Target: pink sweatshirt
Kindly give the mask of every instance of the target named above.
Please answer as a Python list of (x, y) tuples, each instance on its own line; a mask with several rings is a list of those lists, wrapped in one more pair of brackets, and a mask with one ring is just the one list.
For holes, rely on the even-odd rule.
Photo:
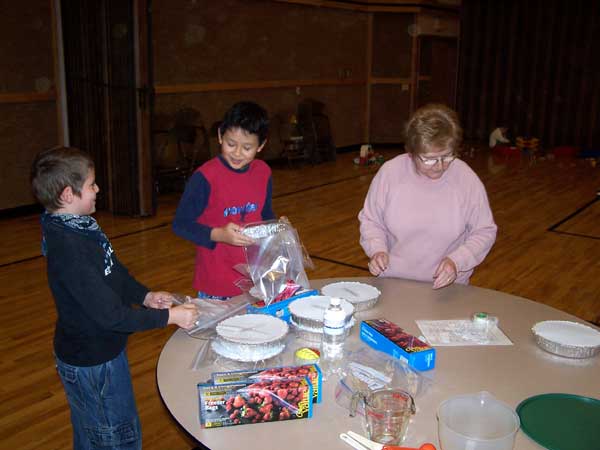
[(431, 282), (441, 260), (448, 255), (455, 263), (458, 270), (457, 283), (467, 284), (474, 268), (481, 263), (490, 250), (495, 241), (497, 229), (482, 182), (467, 164), (458, 159), (452, 162), (441, 178), (434, 180), (418, 173), (410, 154), (402, 154), (384, 164), (373, 179), (362, 209), (359, 214), (361, 239), (360, 243), (369, 258), (381, 250), (389, 254), (388, 269), (381, 276), (403, 278)]

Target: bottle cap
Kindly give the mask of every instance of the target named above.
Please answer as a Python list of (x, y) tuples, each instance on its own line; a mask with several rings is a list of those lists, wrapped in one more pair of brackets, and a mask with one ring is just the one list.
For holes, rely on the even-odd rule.
[(484, 312), (477, 312), (473, 314), (472, 318), (473, 322), (480, 323), (486, 323), (488, 320), (488, 314)]
[(319, 362), (320, 358), (320, 352), (318, 349), (309, 347), (303, 347), (296, 350), (294, 357), (296, 365), (315, 364)]
[(498, 325), (498, 318), (494, 316), (490, 316), (488, 313), (482, 312), (477, 312), (473, 314), (472, 319), (473, 324), (478, 327), (482, 327), (491, 328)]

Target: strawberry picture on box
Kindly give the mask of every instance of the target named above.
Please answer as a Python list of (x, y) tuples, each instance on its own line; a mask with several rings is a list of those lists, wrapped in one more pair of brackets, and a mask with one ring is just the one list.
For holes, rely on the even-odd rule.
[(212, 374), (212, 380), (213, 384), (217, 385), (248, 380), (252, 382), (259, 380), (292, 380), (308, 378), (312, 385), (313, 402), (318, 404), (321, 400), (321, 390), (322, 378), (320, 368), (315, 364), (309, 364), (300, 366), (285, 366), (265, 369), (261, 371), (253, 370), (247, 370), (223, 372), (216, 372)]
[(418, 370), (429, 370), (435, 368), (435, 349), (416, 337), (406, 332), (397, 325), (386, 319), (363, 320), (360, 329), (360, 339), (373, 348), (405, 361), (412, 367)]
[(200, 400), (200, 407), (201, 425), (206, 428), (289, 420), (293, 419), (308, 418), (312, 416), (312, 391), (311, 384), (306, 377), (298, 380), (286, 381), (277, 380), (217, 385), (219, 386), (199, 384), (198, 388)]
[(374, 320), (369, 320), (368, 324), (384, 336), (399, 346), (405, 351), (409, 353), (421, 351), (431, 348), (428, 344), (409, 334), (397, 325), (385, 319), (376, 319)]

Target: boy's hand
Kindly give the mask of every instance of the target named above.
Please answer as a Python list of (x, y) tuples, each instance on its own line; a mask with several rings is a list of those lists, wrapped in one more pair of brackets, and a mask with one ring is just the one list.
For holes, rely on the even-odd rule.
[(374, 276), (378, 276), (387, 269), (389, 262), (389, 255), (385, 252), (376, 252), (372, 257), (368, 265), (370, 271)]
[(456, 280), (457, 276), (457, 268), (455, 263), (449, 257), (445, 257), (441, 262), (435, 272), (434, 276), (433, 289), (439, 289), (447, 286), (451, 284)]
[(160, 291), (155, 292), (148, 292), (144, 300), (143, 305), (148, 308), (163, 309), (170, 308), (173, 302), (173, 297), (171, 293)]
[(169, 315), (168, 324), (175, 324), (184, 329), (189, 329), (195, 326), (197, 320), (199, 315), (199, 311), (194, 304), (187, 303), (179, 306), (174, 307), (169, 310)]
[(242, 227), (232, 222), (223, 227), (216, 227), (212, 229), (210, 239), (216, 242), (221, 242), (236, 246), (248, 246), (254, 243), (253, 239), (241, 233)]

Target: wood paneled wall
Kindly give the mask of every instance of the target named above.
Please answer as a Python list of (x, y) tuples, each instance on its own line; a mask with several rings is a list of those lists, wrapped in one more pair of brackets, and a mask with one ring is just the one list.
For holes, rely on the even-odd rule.
[[(349, 10), (283, 3), (264, 0), (229, 0), (221, 2), (176, 0), (154, 0), (153, 5), (153, 44), (155, 79), (157, 95), (155, 112), (159, 115), (172, 115), (178, 108), (191, 107), (201, 112), (204, 125), (209, 129), (232, 103), (244, 99), (254, 100), (266, 107), (271, 115), (289, 115), (304, 98), (312, 97), (326, 104), (337, 146), (361, 143), (365, 119), (365, 100), (367, 13)], [(279, 156), (280, 149), (277, 143), (277, 130), (273, 129), (271, 144), (261, 156), (268, 158)]]
[(564, 1), (560, 0), (537, 0), (527, 1), (513, 0), (495, 1), (467, 0), (463, 2), (458, 106), (463, 120), (467, 139), (485, 139), (495, 126), (506, 125), (513, 136), (523, 135), (540, 137), (545, 148), (562, 145), (600, 148), (600, 59), (598, 55), (600, 44), (600, 2), (583, 0)]
[[(418, 33), (443, 33), (453, 29), (444, 18), (457, 10), (447, 2), (417, 1), (407, 7), (404, 1), (366, 2), (277, 1), (269, 0), (152, 0), (153, 66), (156, 92), (155, 111), (159, 118), (171, 118), (178, 109), (189, 107), (199, 110), (207, 130), (220, 119), (227, 108), (236, 101), (250, 99), (263, 104), (273, 116), (289, 117), (299, 102), (307, 98), (314, 98), (326, 105), (336, 146), (341, 147), (359, 144), (363, 142), (402, 142), (402, 126), (414, 105), (418, 54), (416, 42)], [(54, 67), (51, 5), (59, 0), (32, 0), (5, 6), (6, 13), (0, 16), (0, 36), (4, 45), (0, 74), (0, 210), (33, 204), (28, 181), (29, 167), (36, 151), (58, 144), (58, 132), (54, 80)], [(281, 156), (277, 130), (274, 125), (268, 147), (261, 155), (267, 159)], [(415, 17), (426, 12), (421, 6), (436, 4), (435, 13), (428, 14), (415, 26)], [(212, 154), (218, 150), (213, 137)]]
[(0, 210), (33, 203), (29, 181), (30, 166), (36, 153), (43, 148), (55, 145), (57, 138), (57, 128), (56, 109), (54, 99), (54, 74), (52, 42), (51, 2), (47, 0), (31, 0), (24, 2), (5, 1), (0, 2), (0, 116)]

